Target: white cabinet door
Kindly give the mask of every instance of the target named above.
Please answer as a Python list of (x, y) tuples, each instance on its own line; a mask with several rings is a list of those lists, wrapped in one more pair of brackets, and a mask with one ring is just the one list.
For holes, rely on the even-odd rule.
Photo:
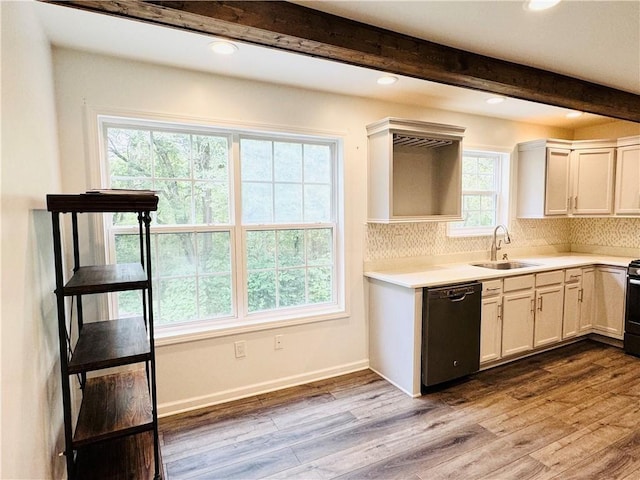
[(481, 337), (480, 352), (480, 362), (483, 363), (501, 358), (501, 348), (502, 326), (500, 311), (501, 309), (501, 296), (497, 295), (492, 297), (483, 298), (482, 303)]
[(564, 304), (564, 290), (562, 285), (556, 285), (556, 286), (539, 289), (536, 294), (536, 306), (534, 336), (534, 347), (538, 347), (559, 342), (562, 338), (562, 323)]
[(547, 148), (546, 178), (545, 199), (545, 215), (566, 215), (569, 213), (570, 183), (570, 160), (571, 150), (567, 149)]
[(623, 215), (635, 215), (640, 214), (640, 145), (625, 147), (620, 147), (617, 149), (616, 176), (615, 214)]
[(626, 278), (626, 269), (614, 267), (596, 267), (595, 272), (595, 281), (596, 299), (594, 324), (594, 328), (597, 332), (620, 339), (622, 338), (625, 306)]
[(502, 345), (502, 356), (512, 355), (533, 349), (534, 307), (535, 296), (533, 290), (527, 290), (520, 292), (509, 294), (503, 296), (503, 322)]
[(562, 338), (564, 339), (572, 337), (578, 334), (580, 318), (580, 304), (581, 286), (579, 282), (573, 282), (575, 283), (566, 284), (564, 288), (564, 313), (562, 323)]
[(579, 334), (585, 334), (589, 333), (593, 327), (594, 310), (595, 300), (595, 268), (584, 268), (582, 271), (582, 282), (580, 294), (580, 306), (579, 329)]
[(601, 215), (613, 213), (613, 197), (615, 148), (603, 148), (598, 149), (575, 150), (573, 153), (575, 166), (573, 183), (572, 214), (578, 214)]

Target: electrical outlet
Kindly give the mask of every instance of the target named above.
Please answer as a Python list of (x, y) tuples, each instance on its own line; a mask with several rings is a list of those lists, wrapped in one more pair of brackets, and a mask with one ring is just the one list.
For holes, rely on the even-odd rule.
[(283, 335), (277, 335), (276, 334), (274, 343), (274, 347), (277, 351), (279, 349), (283, 349), (284, 347), (283, 339)]
[(235, 349), (235, 357), (238, 358), (246, 357), (246, 341), (237, 341), (234, 343)]

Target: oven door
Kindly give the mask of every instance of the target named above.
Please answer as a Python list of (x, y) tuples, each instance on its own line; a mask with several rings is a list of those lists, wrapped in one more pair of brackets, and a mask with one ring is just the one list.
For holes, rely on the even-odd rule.
[(640, 277), (635, 277), (629, 276), (627, 284), (626, 305), (625, 328), (625, 332), (634, 335), (640, 335)]

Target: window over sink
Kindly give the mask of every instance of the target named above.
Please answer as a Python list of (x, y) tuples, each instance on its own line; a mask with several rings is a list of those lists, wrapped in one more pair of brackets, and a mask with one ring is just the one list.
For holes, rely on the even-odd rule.
[(508, 195), (510, 154), (505, 152), (476, 149), (463, 150), (462, 163), (462, 221), (449, 223), (448, 236), (478, 236), (491, 235), (495, 227), (500, 224), (506, 224), (508, 219)]

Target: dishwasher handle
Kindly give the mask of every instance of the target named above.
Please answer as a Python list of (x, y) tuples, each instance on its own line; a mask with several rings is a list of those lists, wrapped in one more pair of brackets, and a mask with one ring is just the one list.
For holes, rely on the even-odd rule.
[(457, 296), (451, 296), (447, 298), (449, 298), (451, 302), (460, 302), (465, 300), (467, 296), (467, 293), (463, 293)]
[(481, 292), (481, 284), (479, 283), (456, 285), (428, 289), (428, 298), (434, 299), (447, 300), (454, 302), (460, 302), (466, 299), (468, 295)]

